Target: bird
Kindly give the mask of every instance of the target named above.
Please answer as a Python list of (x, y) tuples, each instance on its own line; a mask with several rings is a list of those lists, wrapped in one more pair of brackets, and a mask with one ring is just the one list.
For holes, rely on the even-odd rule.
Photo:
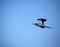
[[(33, 23), (33, 25), (37, 26), (38, 27), (45, 29), (45, 28), (52, 28), (48, 26), (45, 26), (44, 22), (46, 22), (47, 20), (43, 18), (39, 18), (37, 19), (39, 21), (39, 23)], [(40, 21), (42, 22), (40, 23)], [(42, 23), (42, 24), (41, 24)]]

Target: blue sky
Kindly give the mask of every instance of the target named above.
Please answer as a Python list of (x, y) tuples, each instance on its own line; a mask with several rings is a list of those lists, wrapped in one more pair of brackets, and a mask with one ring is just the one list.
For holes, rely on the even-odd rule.
[[(59, 12), (59, 6), (60, 8), (59, 2), (60, 4), (59, 0), (2, 0), (4, 1), (0, 1), (1, 11), (1, 17), (0, 15), (1, 19), (1, 46), (4, 47), (59, 47), (60, 40), (58, 39), (60, 39), (60, 35), (58, 34), (60, 34), (59, 30), (60, 32), (59, 22), (60, 24), (59, 17), (60, 19)], [(38, 18), (43, 18), (47, 19), (46, 23), (45, 24), (53, 28), (47, 29), (42, 29), (31, 24), (37, 22), (36, 18), (37, 19)]]

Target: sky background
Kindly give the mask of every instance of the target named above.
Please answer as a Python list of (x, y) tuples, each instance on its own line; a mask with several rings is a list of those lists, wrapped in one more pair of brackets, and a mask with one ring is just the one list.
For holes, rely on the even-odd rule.
[[(1, 21), (0, 30), (0, 46), (3, 47), (60, 47), (60, 24), (59, 26), (60, 22), (60, 14), (59, 16), (60, 8), (60, 1), (58, 0), (0, 0), (0, 23)], [(48, 20), (45, 22), (45, 25), (52, 27), (53, 28), (48, 28), (44, 29), (37, 27), (32, 24), (33, 23), (37, 22), (36, 18), (37, 19), (38, 18), (44, 18)]]

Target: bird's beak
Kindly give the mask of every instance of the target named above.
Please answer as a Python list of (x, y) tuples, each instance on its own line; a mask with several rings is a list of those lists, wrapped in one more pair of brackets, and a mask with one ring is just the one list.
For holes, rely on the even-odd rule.
[(31, 23), (34, 25), (35, 25), (35, 23)]

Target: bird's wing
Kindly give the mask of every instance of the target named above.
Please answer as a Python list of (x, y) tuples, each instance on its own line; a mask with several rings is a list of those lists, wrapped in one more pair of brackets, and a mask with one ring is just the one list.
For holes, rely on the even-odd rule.
[(50, 28), (52, 27), (46, 26), (43, 27)]

